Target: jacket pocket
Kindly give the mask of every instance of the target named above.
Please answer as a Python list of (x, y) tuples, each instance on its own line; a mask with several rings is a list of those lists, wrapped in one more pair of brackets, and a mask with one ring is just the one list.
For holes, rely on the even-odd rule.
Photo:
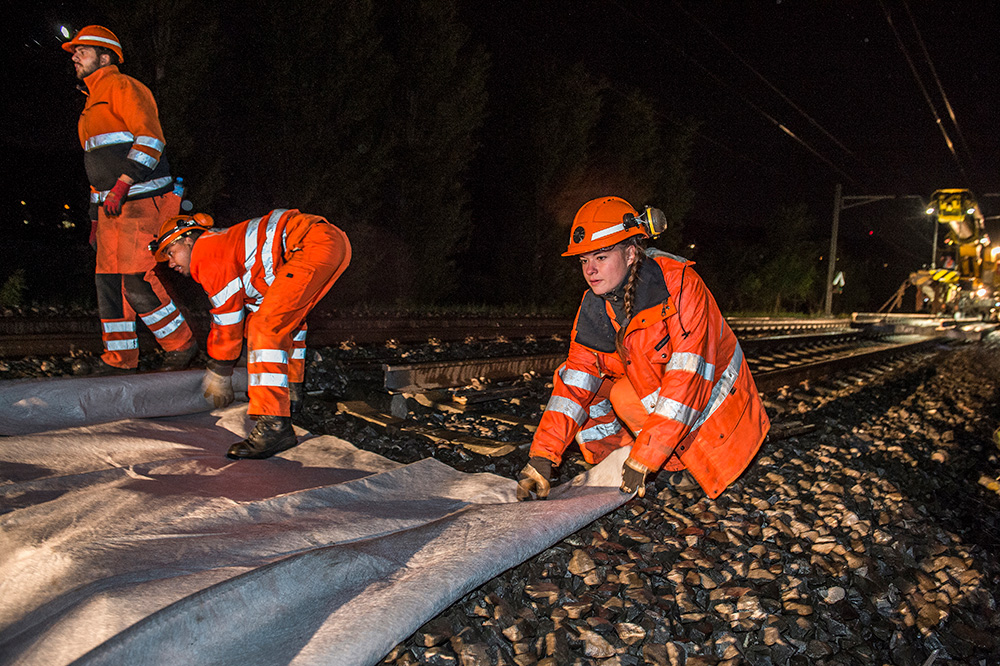
[(699, 431), (698, 438), (702, 444), (709, 448), (717, 448), (726, 446), (737, 431), (739, 426), (745, 415), (750, 401), (750, 397), (746, 389), (737, 384), (726, 397), (723, 402), (702, 426)]

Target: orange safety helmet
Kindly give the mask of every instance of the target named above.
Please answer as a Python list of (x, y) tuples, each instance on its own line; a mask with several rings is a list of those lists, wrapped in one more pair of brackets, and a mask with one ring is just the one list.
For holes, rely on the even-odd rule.
[(70, 41), (62, 44), (62, 48), (72, 54), (77, 46), (103, 47), (113, 51), (118, 57), (120, 63), (124, 61), (122, 48), (119, 40), (115, 34), (108, 29), (97, 25), (93, 25), (82, 28)]
[(581, 207), (574, 218), (567, 250), (561, 256), (574, 256), (610, 247), (628, 238), (635, 236), (653, 237), (666, 229), (665, 218), (660, 210), (647, 207), (642, 216), (624, 199), (612, 196), (591, 200)]
[(157, 262), (167, 261), (165, 252), (170, 245), (189, 233), (206, 231), (214, 225), (212, 217), (203, 213), (197, 213), (192, 216), (183, 215), (170, 217), (162, 224), (157, 240), (152, 241), (148, 247)]

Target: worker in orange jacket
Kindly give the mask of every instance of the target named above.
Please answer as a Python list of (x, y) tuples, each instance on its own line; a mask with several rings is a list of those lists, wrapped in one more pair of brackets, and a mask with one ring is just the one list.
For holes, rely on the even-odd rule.
[(621, 492), (643, 494), (647, 477), (665, 466), (670, 470), (687, 470), (710, 497), (715, 498), (749, 466), (769, 430), (769, 422), (740, 346), (713, 297), (688, 260), (645, 247), (647, 239), (664, 230), (663, 212), (648, 207), (641, 216), (626, 200), (616, 197), (605, 197), (588, 202), (575, 215), (566, 256), (578, 256), (589, 288), (585, 293), (574, 324), (567, 361), (555, 371), (553, 391), (532, 441), (529, 461), (520, 474), (517, 496), (520, 500), (548, 497), (552, 465), (559, 465), (568, 446), (576, 440), (586, 461), (595, 465), (620, 446), (633, 446), (623, 466)]
[(207, 349), (210, 358), (204, 384), (206, 397), (218, 408), (231, 403), (234, 398), (231, 377), (246, 337), (249, 405), (248, 413), (257, 420), (248, 438), (229, 447), (228, 458), (267, 458), (298, 443), (290, 419), (301, 400), (305, 369), (306, 317), (348, 266), (352, 249), (345, 233), (322, 217), (279, 209), (225, 229), (214, 229), (212, 217), (201, 213), (190, 216), (176, 216), (164, 222), (156, 239), (148, 246), (155, 259), (200, 283), (210, 299), (212, 320)]
[(165, 142), (153, 96), (144, 84), (119, 72), (117, 65), (124, 60), (119, 38), (103, 26), (87, 26), (61, 47), (70, 53), (87, 99), (78, 124), (79, 139), (85, 152), (84, 162), (91, 187), (91, 243), (97, 251), (96, 281), (104, 350), (100, 358), (79, 358), (73, 369), (80, 374), (116, 374), (136, 371), (139, 358), (136, 312), (166, 353), (163, 369), (182, 369), (188, 366), (198, 350), (187, 322), (154, 273), (155, 263), (146, 249), (165, 219), (179, 213), (181, 198), (173, 192), (173, 180), (163, 153)]

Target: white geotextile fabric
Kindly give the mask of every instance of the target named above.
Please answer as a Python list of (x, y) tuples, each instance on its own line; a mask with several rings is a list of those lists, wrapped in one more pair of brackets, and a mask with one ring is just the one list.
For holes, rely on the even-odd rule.
[[(0, 664), (255, 664), (373, 664), (424, 623), (466, 593), (624, 503), (617, 488), (625, 449), (571, 482), (555, 489), (549, 501), (517, 503), (514, 481), (490, 474), (464, 474), (430, 458), (404, 466), (330, 436), (313, 437), (299, 430), (301, 445), (265, 461), (229, 461), (224, 450), (250, 430), (245, 403), (225, 409), (171, 417), (122, 419), (0, 438)], [(167, 373), (148, 385), (115, 377), (124, 388), (102, 392), (99, 414), (123, 414), (132, 404), (172, 406), (168, 395), (136, 397), (135, 387), (158, 394), (197, 389), (201, 379), (188, 386), (188, 373)], [(31, 395), (42, 395), (55, 412), (86, 421), (90, 400), (34, 382), (22, 383)], [(3, 409), (26, 400), (5, 398)]]

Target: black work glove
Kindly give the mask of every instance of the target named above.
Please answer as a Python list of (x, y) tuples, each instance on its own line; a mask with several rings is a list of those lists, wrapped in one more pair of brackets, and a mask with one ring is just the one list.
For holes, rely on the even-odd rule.
[(627, 458), (623, 466), (622, 475), (622, 482), (619, 491), (630, 494), (636, 492), (638, 497), (642, 498), (645, 494), (645, 488), (646, 478), (650, 470), (644, 466), (636, 462), (630, 458)]
[(518, 501), (537, 499), (547, 499), (551, 486), (550, 482), (552, 462), (546, 458), (533, 455), (519, 474), (516, 495)]

